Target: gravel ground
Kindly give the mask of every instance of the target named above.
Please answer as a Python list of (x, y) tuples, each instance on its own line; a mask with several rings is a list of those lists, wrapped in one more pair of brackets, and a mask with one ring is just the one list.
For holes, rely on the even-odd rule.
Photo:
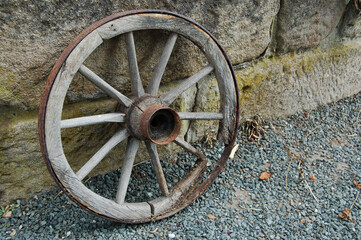
[[(352, 173), (361, 184), (361, 112), (361, 93), (354, 96), (309, 112), (303, 112), (287, 118), (265, 122), (266, 132), (260, 140), (250, 142), (243, 136), (239, 136), (239, 148), (234, 159), (229, 161), (225, 170), (205, 194), (193, 204), (174, 216), (157, 222), (138, 225), (129, 225), (113, 223), (89, 214), (70, 202), (68, 198), (62, 195), (54, 200), (58, 190), (35, 197), (28, 201), (16, 201), (19, 207), (15, 206), (11, 218), (0, 218), (0, 239), (361, 239), (361, 196), (355, 201), (359, 191), (353, 183)], [(159, 194), (157, 189), (150, 188), (149, 181), (157, 182), (153, 176), (144, 183), (145, 176), (152, 174), (149, 162), (135, 167), (130, 189), (140, 187), (144, 190), (128, 196), (128, 200), (142, 200), (155, 197)], [(108, 189), (114, 189), (119, 173), (118, 171), (93, 178), (86, 183), (91, 189), (109, 197), (115, 194)], [(176, 164), (164, 162), (169, 183), (175, 182), (175, 176), (182, 175), (193, 160), (191, 156), (183, 153)], [(220, 153), (218, 144), (215, 148), (203, 150), (209, 157), (216, 156)], [(351, 219), (342, 219), (338, 216), (345, 208), (351, 208)], [(266, 180), (259, 179), (262, 172), (269, 172), (272, 176)]]

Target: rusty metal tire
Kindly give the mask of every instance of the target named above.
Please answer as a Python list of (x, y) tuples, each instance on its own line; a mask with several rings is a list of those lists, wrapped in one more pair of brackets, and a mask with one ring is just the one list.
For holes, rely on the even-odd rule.
[[(44, 159), (50, 173), (58, 185), (74, 202), (95, 215), (114, 221), (128, 223), (139, 223), (157, 220), (174, 214), (190, 204), (204, 192), (223, 169), (235, 142), (238, 127), (239, 101), (236, 79), (230, 62), (225, 52), (213, 36), (200, 25), (185, 17), (171, 12), (158, 10), (139, 10), (115, 14), (96, 22), (77, 36), (63, 52), (50, 73), (42, 96), (39, 114), (39, 136)], [(99, 116), (100, 122), (120, 122), (119, 129), (105, 145), (76, 174), (69, 164), (63, 150), (60, 129), (100, 123), (93, 117), (62, 120), (62, 106), (70, 84), (76, 72), (80, 73), (115, 99), (126, 110), (120, 113), (116, 112)], [(105, 39), (109, 39), (122, 34), (126, 35), (130, 70), (133, 99), (108, 84), (83, 64), (86, 59)], [(201, 49), (209, 64), (178, 86), (159, 96), (158, 91), (164, 69), (178, 35), (189, 40)], [(128, 140), (116, 199), (107, 199), (88, 189), (82, 181), (110, 150), (119, 143)], [(141, 141), (145, 142), (162, 192), (162, 196), (147, 202), (124, 202), (136, 152)], [(170, 33), (160, 61), (147, 88), (143, 88), (136, 62), (136, 57), (130, 57), (134, 48), (133, 31), (148, 30), (150, 29), (164, 30)], [(186, 119), (195, 120), (219, 120), (218, 140), (224, 142), (224, 150), (219, 159), (207, 174), (207, 159), (202, 153), (178, 135), (181, 122)], [(174, 101), (173, 95), (178, 95), (212, 72), (217, 80), (220, 108), (218, 113), (180, 113), (168, 106)], [(191, 170), (172, 189), (168, 190), (157, 152), (157, 145), (164, 145), (174, 142), (186, 151), (194, 154), (198, 159)]]

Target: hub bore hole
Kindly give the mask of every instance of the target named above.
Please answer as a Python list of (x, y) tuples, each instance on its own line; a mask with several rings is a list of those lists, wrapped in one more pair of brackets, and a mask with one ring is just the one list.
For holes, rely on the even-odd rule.
[(158, 128), (162, 126), (163, 123), (163, 126), (165, 122), (166, 124), (167, 120), (166, 116), (160, 114), (158, 115), (157, 115), (151, 119), (151, 127), (154, 128)]
[(154, 113), (150, 120), (149, 133), (150, 137), (154, 140), (159, 141), (170, 137), (174, 131), (176, 126), (175, 122), (175, 118), (171, 111), (170, 111), (166, 109), (162, 109)]

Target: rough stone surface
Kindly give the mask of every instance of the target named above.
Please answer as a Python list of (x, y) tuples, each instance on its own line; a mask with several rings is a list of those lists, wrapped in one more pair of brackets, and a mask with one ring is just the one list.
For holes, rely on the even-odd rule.
[(353, 38), (360, 37), (361, 35), (361, 15), (359, 10), (357, 10), (352, 0), (348, 5), (347, 7), (342, 21), (340, 33), (342, 37)]
[(285, 0), (281, 2), (280, 11), (278, 15), (276, 39), (277, 43), (277, 52), (284, 53), (302, 48), (312, 47), (318, 45), (336, 26), (338, 24), (346, 6), (346, 1), (334, 0), (322, 0), (318, 1), (306, 0), (308, 1), (300, 0)]
[[(37, 112), (28, 112), (20, 110), (15, 110), (10, 107), (0, 106), (0, 207), (16, 199), (29, 197), (34, 195), (54, 188), (55, 184), (47, 170), (40, 151), (37, 124)], [(95, 153), (112, 135), (120, 127), (116, 124), (108, 123), (110, 124), (100, 124), (84, 127), (65, 129), (62, 130), (62, 141), (64, 152), (71, 166), (75, 172), (89, 160)], [(63, 119), (102, 114), (113, 111), (116, 107), (116, 102), (112, 99), (78, 103), (67, 105), (63, 112)], [(123, 141), (108, 154), (90, 175), (91, 176), (102, 174), (121, 167), (127, 141)], [(194, 104), (194, 98), (189, 97), (185, 98), (185, 96), (195, 96), (195, 87), (187, 91), (173, 103), (173, 107), (179, 111), (190, 111)], [(161, 158), (172, 157), (180, 148), (174, 144), (170, 144), (164, 147), (159, 147), (158, 151)], [(144, 144), (143, 143), (137, 155), (136, 163), (150, 159)], [(182, 138), (187, 132), (189, 125), (189, 121), (184, 121), (180, 135)], [(164, 91), (173, 86), (171, 85), (161, 90)]]
[(292, 114), (298, 111), (314, 109), (317, 106), (332, 102), (361, 91), (361, 69), (360, 65), (361, 59), (361, 42), (356, 40), (355, 41), (343, 42), (336, 45), (332, 48), (327, 49), (319, 48), (302, 53), (292, 53), (285, 55), (260, 60), (237, 72), (237, 76), (241, 97), (241, 118), (243, 119), (259, 114), (265, 119), (278, 117)]
[[(162, 1), (93, 1), (89, 0), (73, 3), (53, 0), (43, 1), (30, 0), (25, 3), (21, 1), (0, 2), (0, 116), (0, 206), (19, 198), (27, 197), (52, 188), (54, 184), (46, 170), (39, 148), (37, 129), (37, 108), (46, 79), (52, 67), (66, 46), (84, 29), (92, 23), (113, 13), (131, 9), (152, 8), (166, 9), (188, 16), (203, 25), (217, 37), (235, 65), (239, 64), (236, 73), (241, 96), (241, 121), (258, 113), (265, 119), (288, 115), (299, 111), (313, 109), (319, 105), (334, 101), (361, 91), (361, 67), (360, 17), (351, 0), (345, 11), (345, 1), (332, 0), (326, 1), (255, 0), (235, 1), (202, 0), (196, 2)], [(86, 61), (86, 65), (111, 84), (125, 93), (129, 91), (128, 68), (124, 40), (122, 36), (104, 42)], [(102, 146), (117, 127), (113, 123), (100, 126), (63, 130), (64, 149), (72, 167), (76, 170)], [(104, 93), (77, 73), (66, 96), (64, 118), (111, 112), (116, 106)], [(206, 64), (201, 52), (187, 40), (181, 37), (176, 44), (163, 79), (162, 91), (169, 89), (179, 80), (191, 75)], [(145, 86), (158, 60), (168, 35), (166, 32), (146, 31), (134, 33), (142, 81)], [(214, 111), (219, 107), (217, 101), (218, 92), (213, 77), (209, 75), (210, 84), (201, 81), (173, 103), (173, 107), (182, 111)], [(216, 137), (217, 128), (208, 121), (183, 122), (181, 136), (191, 142), (202, 139), (208, 141)], [(120, 166), (124, 150), (124, 143), (108, 155), (93, 174), (105, 173)], [(171, 156), (178, 148), (173, 145), (159, 149), (160, 155)], [(148, 158), (142, 145), (138, 161)], [(276, 52), (284, 55), (275, 56)]]
[[(195, 106), (192, 111), (199, 112), (218, 112), (220, 107), (219, 92), (216, 80), (212, 74), (206, 78), (198, 83), (197, 86), (198, 91), (195, 97)], [(218, 126), (218, 121), (203, 121), (192, 121), (189, 127), (187, 134), (184, 138), (189, 142), (195, 142), (201, 139), (205, 140), (207, 142), (211, 142), (217, 138)]]
[[(361, 43), (356, 40), (346, 42), (342, 42), (332, 48), (327, 49), (319, 48), (302, 53), (293, 53), (257, 61), (242, 69), (236, 71), (241, 97), (241, 121), (258, 113), (266, 119), (288, 115), (299, 111), (312, 109), (319, 105), (335, 101), (339, 99), (361, 91), (361, 71), (360, 67), (361, 57)], [(0, 187), (0, 206), (17, 198), (29, 196), (48, 189), (54, 186), (42, 160), (38, 142), (36, 118), (36, 112), (30, 113), (2, 106), (0, 126), (0, 154), (1, 164), (0, 179), (2, 183)], [(75, 170), (84, 164), (106, 140), (114, 130), (114, 126), (110, 125), (64, 130), (63, 135), (64, 149)], [(219, 107), (216, 101), (218, 94), (215, 81), (207, 85), (204, 80), (184, 94), (172, 106), (183, 111), (203, 111), (214, 110)], [(68, 118), (108, 112), (115, 108), (115, 103), (109, 99), (95, 102), (78, 103), (67, 106), (63, 114), (63, 118)], [(189, 142), (199, 140), (204, 136), (203, 140), (209, 141), (216, 137), (216, 128), (208, 123), (197, 121), (190, 124), (186, 122), (181, 133)], [(94, 173), (103, 173), (120, 166), (125, 145), (120, 145), (102, 163)], [(160, 153), (164, 156), (168, 156), (177, 151), (172, 144), (171, 148), (161, 148)], [(148, 157), (140, 154), (138, 161), (144, 160)], [(165, 91), (171, 88), (174, 84), (170, 84), (161, 91)], [(212, 80), (212, 76), (209, 76), (206, 80)], [(143, 148), (139, 153), (146, 152)]]
[(0, 117), (0, 190), (0, 205), (7, 203), (20, 197), (31, 196), (50, 189), (55, 184), (47, 172), (39, 147), (39, 142), (37, 132), (37, 119), (35, 114), (30, 115), (22, 111), (16, 111), (2, 107), (1, 106)]
[[(272, 20), (278, 11), (279, 5), (279, 0), (256, 1), (208, 1), (204, 0), (195, 2), (163, 1), (110, 1), (88, 0), (75, 3), (51, 0), (45, 1), (33, 1), (18, 1), (4, 2), (0, 3), (0, 39), (1, 43), (0, 50), (0, 104), (12, 106), (26, 110), (33, 110), (37, 108), (46, 78), (55, 62), (67, 45), (84, 29), (91, 24), (113, 13), (126, 10), (150, 8), (171, 10), (191, 18), (203, 25), (216, 36), (229, 54), (234, 64), (257, 57), (266, 49), (270, 41), (269, 32)], [(165, 40), (160, 33), (152, 33), (140, 41), (138, 50), (140, 66), (145, 73), (142, 77), (147, 78), (157, 60)], [(124, 44), (119, 41), (123, 39), (114, 39), (107, 42), (102, 49), (106, 50), (112, 47), (119, 47), (118, 51), (102, 53), (96, 53), (100, 56), (100, 64), (106, 59), (105, 72), (99, 72), (104, 76), (113, 75), (114, 79), (127, 75), (127, 65), (123, 58), (110, 61), (124, 52)], [(180, 79), (191, 72), (194, 68), (188, 69), (188, 65), (196, 67), (199, 59), (192, 57), (193, 49), (188, 47), (175, 49), (180, 56), (184, 56), (183, 61), (179, 63), (178, 58), (168, 64), (173, 71), (165, 76), (174, 79)], [(78, 101), (85, 99), (103, 97), (100, 93), (88, 86), (78, 83), (74, 94), (67, 100)]]

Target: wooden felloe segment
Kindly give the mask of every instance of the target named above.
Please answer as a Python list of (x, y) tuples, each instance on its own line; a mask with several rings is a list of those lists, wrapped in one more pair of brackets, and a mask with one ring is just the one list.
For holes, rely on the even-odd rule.
[[(130, 223), (137, 223), (158, 220), (176, 213), (188, 205), (205, 191), (224, 167), (236, 138), (238, 123), (239, 104), (236, 80), (230, 63), (224, 51), (212, 35), (201, 26), (183, 16), (160, 10), (139, 10), (115, 14), (99, 21), (82, 32), (64, 51), (52, 70), (43, 93), (39, 114), (39, 133), (44, 159), (52, 176), (63, 191), (75, 202), (88, 211), (101, 217), (115, 221)], [(111, 85), (84, 65), (84, 62), (93, 51), (106, 40), (123, 34), (125, 35), (131, 91), (131, 95), (127, 96), (121, 89)], [(92, 83), (117, 101), (121, 105), (116, 112), (61, 120), (64, 99), (76, 72), (79, 72)], [(88, 161), (76, 174), (64, 154), (61, 135), (61, 129), (85, 126), (104, 123), (115, 123), (118, 130)], [(201, 49), (209, 64), (158, 98), (163, 75), (179, 34)], [(219, 140), (225, 143), (224, 151), (214, 168), (206, 172), (208, 161), (202, 152), (198, 150), (178, 135), (179, 131), (169, 131), (161, 130), (160, 126), (179, 127), (180, 120), (214, 121), (219, 122)], [(106, 156), (113, 148), (126, 139), (128, 140), (119, 182), (115, 199), (108, 199), (92, 191), (81, 182)], [(142, 121), (151, 130), (162, 135), (162, 139), (169, 139), (186, 151), (195, 155), (198, 159), (188, 173), (173, 188), (168, 189), (165, 175), (157, 152), (157, 142), (149, 135), (140, 130)], [(146, 202), (125, 202), (127, 192), (133, 166), (141, 141), (144, 141), (156, 176), (161, 196)], [(219, 100), (220, 112), (177, 112), (169, 107), (181, 94), (212, 72), (214, 73), (220, 95)], [(170, 35), (145, 91), (140, 76), (141, 70), (138, 66), (133, 32), (143, 30), (166, 31)], [(154, 113), (152, 108), (160, 109)], [(153, 113), (146, 118), (147, 112)]]
[(152, 215), (157, 216), (161, 216), (162, 214), (166, 214), (169, 209), (175, 208), (178, 202), (182, 201), (187, 195), (183, 193), (188, 193), (200, 180), (202, 178), (207, 166), (207, 160), (199, 160), (195, 165), (187, 174), (188, 175), (175, 186), (173, 188), (169, 196), (159, 198), (149, 202), (153, 210)]

